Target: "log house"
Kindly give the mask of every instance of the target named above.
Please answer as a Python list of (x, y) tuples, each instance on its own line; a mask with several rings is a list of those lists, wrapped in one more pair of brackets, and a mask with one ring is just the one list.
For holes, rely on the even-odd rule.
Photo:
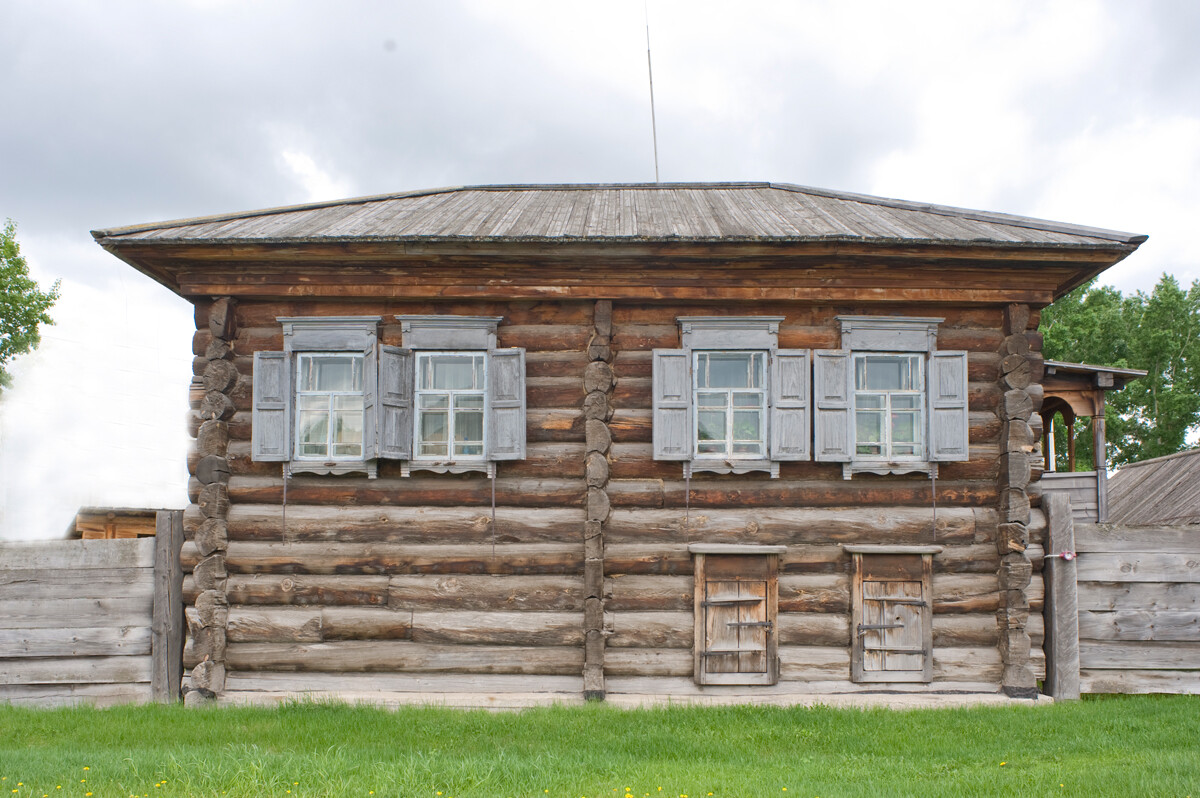
[(1040, 570), (1043, 539), (1039, 309), (1132, 253), (1146, 237), (1040, 220), (780, 184), (719, 184), (488, 186), (432, 190), (94, 231), (100, 246), (195, 304), (196, 327), (190, 429), (195, 438), (185, 528), (187, 701), (267, 701), (298, 694), (378, 701), (494, 706), (604, 698), (625, 703), (659, 699), (788, 702), (789, 696), (872, 690), (999, 692), (1032, 698), (1043, 672)]

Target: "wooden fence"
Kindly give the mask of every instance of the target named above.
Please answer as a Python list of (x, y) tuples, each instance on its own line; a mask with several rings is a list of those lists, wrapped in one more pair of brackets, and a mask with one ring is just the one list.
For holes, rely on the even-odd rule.
[[(1077, 697), (1080, 693), (1200, 693), (1200, 527), (1138, 527), (1076, 523), (1065, 496), (1046, 495), (1049, 535), (1044, 568), (1047, 672), (1046, 691), (1057, 698)], [(1078, 552), (1074, 562), (1053, 554)]]
[(107, 704), (134, 701), (174, 701), (180, 696), (183, 621), (179, 554), (182, 543), (182, 511), (165, 511), (157, 513), (155, 537), (123, 540), (71, 540), (1, 543), (0, 548), (0, 701), (40, 705), (80, 702)]

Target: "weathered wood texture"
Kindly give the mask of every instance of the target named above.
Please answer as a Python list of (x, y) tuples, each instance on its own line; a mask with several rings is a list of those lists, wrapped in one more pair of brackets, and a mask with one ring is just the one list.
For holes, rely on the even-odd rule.
[(1079, 673), (1079, 643), (1081, 631), (1078, 604), (1077, 575), (1076, 562), (1063, 556), (1062, 552), (1075, 552), (1076, 546), (1071, 498), (1067, 495), (1051, 493), (1044, 496), (1049, 528), (1047, 547), (1051, 552), (1061, 555), (1046, 560), (1043, 570), (1046, 597), (1044, 611), (1046, 632), (1044, 646), (1047, 665), (1047, 675), (1044, 691), (1056, 699), (1074, 699), (1080, 696)]
[[(171, 593), (171, 535), (161, 538), (74, 540), (0, 544), (0, 701), (45, 706), (72, 703), (106, 704), (168, 699), (170, 672), (167, 666), (170, 634), (176, 633), (175, 654), (179, 655), (180, 626), (169, 623), (171, 601), (178, 607), (178, 583)], [(176, 664), (174, 675), (177, 698), (179, 669)], [(156, 564), (156, 543), (161, 550), (161, 562)]]
[(1200, 539), (1190, 527), (1146, 527), (1076, 524), (1075, 528), (1078, 576), (1078, 638), (1081, 690), (1087, 693), (1200, 693)]

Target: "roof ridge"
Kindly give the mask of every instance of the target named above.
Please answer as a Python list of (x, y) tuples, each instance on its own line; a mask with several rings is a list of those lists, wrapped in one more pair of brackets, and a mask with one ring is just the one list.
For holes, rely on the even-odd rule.
[(1183, 457), (1196, 455), (1200, 455), (1200, 448), (1195, 448), (1132, 463), (1128, 463), (1121, 466), (1117, 471), (1138, 467), (1145, 466)]

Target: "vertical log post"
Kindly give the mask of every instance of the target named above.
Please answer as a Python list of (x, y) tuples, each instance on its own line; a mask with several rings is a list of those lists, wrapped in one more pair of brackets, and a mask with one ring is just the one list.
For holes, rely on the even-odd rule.
[(999, 647), (1003, 665), (1001, 687), (1011, 697), (1037, 698), (1036, 680), (1030, 664), (1030, 639), (1027, 629), (1029, 609), (1028, 591), (1032, 569), (1026, 550), (1029, 538), (1031, 463), (1040, 455), (1037, 451), (1038, 440), (1030, 423), (1038, 396), (1029, 387), (1040, 382), (1044, 365), (1040, 351), (1030, 345), (1038, 338), (1026, 334), (1033, 318), (1028, 305), (1014, 304), (1004, 308), (1004, 338), (1000, 348), (1001, 366), (1000, 387), (1004, 391), (1000, 408), (1002, 425), (1001, 440), (1002, 466), (998, 484), (1000, 494), (998, 548), (1001, 558), (998, 576), (1001, 599), (997, 616)]
[(1075, 699), (1080, 698), (1080, 676), (1077, 577), (1077, 563), (1058, 555), (1075, 550), (1073, 521), (1069, 496), (1063, 493), (1052, 493), (1045, 496), (1048, 525), (1046, 551), (1047, 557), (1044, 564), (1045, 594), (1044, 604), (1046, 671), (1045, 692), (1056, 700)]
[(233, 415), (234, 405), (230, 396), (237, 386), (239, 375), (233, 361), (233, 342), (236, 336), (236, 303), (232, 298), (224, 297), (214, 301), (209, 309), (208, 327), (213, 339), (206, 353), (207, 364), (203, 376), (205, 395), (200, 410), (202, 422), (197, 437), (198, 460), (194, 475), (202, 486), (196, 503), (204, 520), (193, 537), (202, 559), (192, 571), (199, 593), (187, 617), (194, 655), (200, 660), (190, 671), (190, 688), (184, 695), (185, 705), (203, 704), (218, 698), (224, 690), (225, 678), (227, 609), (225, 555), (228, 547), (227, 518), (229, 510), (228, 419)]
[(170, 703), (179, 701), (182, 675), (183, 624), (182, 581), (183, 577), (180, 562), (180, 554), (183, 541), (183, 511), (159, 511), (156, 515), (156, 526), (151, 655), (152, 659), (151, 692), (153, 701)]
[(594, 311), (594, 330), (588, 345), (589, 362), (584, 372), (585, 475), (588, 492), (584, 535), (585, 553), (584, 592), (585, 624), (584, 695), (588, 700), (603, 700), (605, 696), (604, 667), (605, 638), (604, 633), (604, 555), (603, 532), (611, 508), (606, 488), (609, 478), (608, 454), (612, 442), (608, 422), (612, 416), (611, 399), (615, 383), (612, 367), (612, 303), (608, 300), (597, 300)]
[(1098, 523), (1107, 523), (1107, 471), (1106, 428), (1105, 409), (1106, 401), (1104, 392), (1099, 392), (1095, 401), (1096, 413), (1092, 419), (1094, 450), (1094, 465), (1096, 474), (1098, 519)]

